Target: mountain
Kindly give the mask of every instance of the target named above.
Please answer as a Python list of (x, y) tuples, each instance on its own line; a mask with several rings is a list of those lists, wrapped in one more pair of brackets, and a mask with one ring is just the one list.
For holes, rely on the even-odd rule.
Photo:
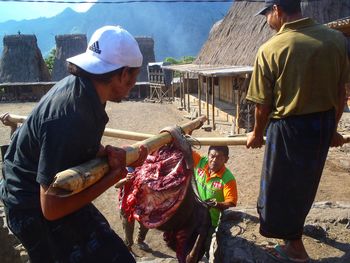
[(88, 39), (95, 30), (104, 25), (120, 25), (126, 29), (134, 36), (149, 36), (153, 38), (155, 42), (155, 52), (156, 60), (160, 61), (168, 57), (180, 58), (184, 56), (196, 56), (205, 41), (212, 26), (215, 22), (223, 18), (231, 6), (233, 2), (225, 2), (217, 3), (213, 2), (205, 3), (206, 2), (158, 3), (143, 2), (139, 3), (117, 4), (96, 4), (84, 13), (78, 13), (69, 8), (65, 9), (63, 12), (52, 18), (42, 18), (18, 21), (8, 21), (0, 24), (0, 51), (2, 51), (2, 40), (4, 35), (16, 34), (19, 32), (22, 34), (36, 34), (38, 45), (44, 57), (55, 47), (55, 35), (85, 33)]

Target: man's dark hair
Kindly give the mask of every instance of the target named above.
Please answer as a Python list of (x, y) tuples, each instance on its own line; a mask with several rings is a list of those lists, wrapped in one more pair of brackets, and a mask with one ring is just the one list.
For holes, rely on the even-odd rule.
[[(84, 77), (97, 80), (105, 83), (109, 83), (110, 82), (112, 77), (116, 75), (118, 75), (122, 73), (125, 67), (120, 68), (113, 71), (102, 74), (96, 74), (90, 73), (79, 67), (74, 64), (68, 62), (68, 72), (73, 75), (80, 77)], [(139, 68), (130, 67), (127, 69), (131, 72)]]
[[(300, 0), (291, 0), (287, 1), (282, 1), (282, 3), (280, 5), (285, 13), (288, 15), (292, 15), (301, 12), (301, 7)], [(286, 2), (285, 4), (283, 3)]]
[(213, 150), (222, 152), (227, 158), (229, 155), (229, 150), (228, 146), (210, 146), (208, 150), (208, 155), (210, 151)]

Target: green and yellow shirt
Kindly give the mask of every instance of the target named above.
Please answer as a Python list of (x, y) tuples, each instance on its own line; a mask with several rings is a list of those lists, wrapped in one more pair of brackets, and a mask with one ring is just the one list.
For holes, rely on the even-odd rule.
[[(218, 202), (233, 202), (236, 206), (237, 202), (237, 187), (235, 178), (231, 172), (224, 165), (217, 173), (210, 173), (208, 165), (208, 157), (206, 156), (201, 157), (198, 153), (193, 151), (194, 168), (194, 173), (197, 184), (198, 191), (200, 198), (204, 201), (210, 199), (214, 199)], [(210, 211), (212, 225), (216, 227), (218, 223), (220, 216), (221, 211), (215, 208), (211, 208)]]

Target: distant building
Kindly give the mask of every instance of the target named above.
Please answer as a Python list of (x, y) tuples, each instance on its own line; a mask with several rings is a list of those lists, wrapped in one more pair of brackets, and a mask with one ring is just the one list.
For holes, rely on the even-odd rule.
[(59, 35), (55, 36), (56, 46), (55, 58), (52, 73), (52, 81), (58, 81), (65, 77), (69, 75), (69, 73), (67, 69), (67, 65), (66, 60), (68, 58), (79, 54), (85, 52), (87, 45), (87, 38), (85, 34), (68, 34), (64, 35)]
[(19, 34), (15, 35), (8, 35), (3, 38), (3, 50), (0, 62), (0, 83), (9, 82), (41, 82), (50, 81), (51, 79), (49, 71), (45, 63), (40, 50), (37, 44), (37, 39), (35, 35), (28, 35)]
[(137, 79), (137, 82), (147, 82), (149, 81), (148, 77), (147, 68), (148, 63), (156, 61), (155, 60), (154, 46), (154, 42), (153, 38), (149, 37), (135, 37), (135, 38), (139, 45), (140, 50), (143, 56), (143, 61), (140, 74), (139, 75)]

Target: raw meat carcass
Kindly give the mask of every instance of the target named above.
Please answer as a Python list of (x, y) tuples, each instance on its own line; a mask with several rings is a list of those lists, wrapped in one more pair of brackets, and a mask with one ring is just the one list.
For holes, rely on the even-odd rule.
[(136, 219), (148, 228), (156, 228), (164, 224), (174, 213), (177, 210), (185, 196), (187, 188), (194, 170), (188, 170), (183, 164), (183, 156), (181, 151), (170, 147), (163, 147), (153, 155), (149, 155), (143, 165), (135, 169), (133, 181), (129, 191), (126, 195), (126, 203), (121, 205), (128, 216)]
[[(125, 201), (121, 206), (130, 219), (134, 218), (148, 228), (155, 228), (164, 231), (164, 238), (170, 248), (176, 251), (179, 262), (197, 262), (200, 258), (204, 251), (203, 247), (207, 231), (210, 225), (210, 219), (207, 207), (198, 200), (193, 190), (193, 168), (187, 169), (183, 152), (172, 146), (164, 146), (152, 155), (149, 155), (143, 165), (135, 169), (134, 178), (125, 189), (127, 189)], [(197, 250), (191, 255), (196, 255), (193, 260), (186, 259), (192, 249)]]

